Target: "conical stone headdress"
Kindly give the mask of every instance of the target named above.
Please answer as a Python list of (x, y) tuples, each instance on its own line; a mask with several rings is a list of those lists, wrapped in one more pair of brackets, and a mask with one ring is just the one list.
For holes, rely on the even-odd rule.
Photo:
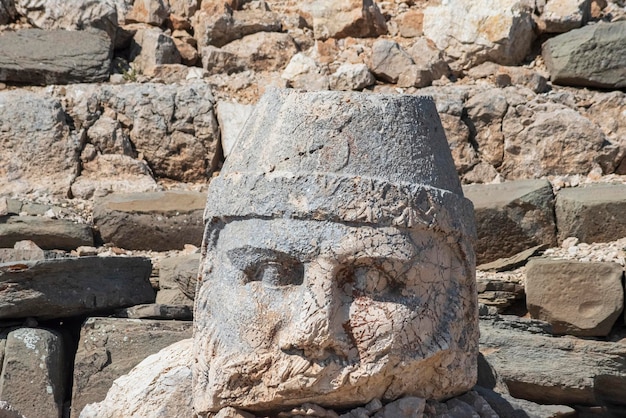
[(439, 230), (455, 241), (475, 237), (472, 203), (463, 194), (441, 123), (432, 98), (407, 95), (388, 95), (348, 92), (307, 92), (274, 89), (263, 96), (245, 125), (219, 176), (212, 181), (209, 187), (205, 219), (209, 224), (218, 219), (226, 221), (251, 217), (320, 220)]

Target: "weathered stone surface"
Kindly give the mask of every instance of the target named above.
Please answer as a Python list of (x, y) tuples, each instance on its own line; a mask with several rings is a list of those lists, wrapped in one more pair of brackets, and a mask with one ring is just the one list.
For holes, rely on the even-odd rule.
[[(583, 115), (599, 126), (602, 131), (612, 143), (619, 145), (622, 150), (626, 150), (626, 118), (623, 113), (626, 108), (626, 92), (618, 91), (610, 92), (595, 92), (592, 98), (592, 103), (590, 107), (584, 111)], [(616, 168), (616, 174), (626, 174), (626, 155), (624, 155)]]
[(181, 62), (181, 57), (179, 51), (172, 38), (156, 28), (138, 29), (134, 35), (130, 55), (133, 66), (138, 72), (150, 75), (152, 74), (155, 66), (163, 64), (177, 64)]
[(621, 47), (626, 43), (626, 20), (609, 23), (600, 23), (573, 30), (550, 39), (543, 46), (542, 55), (549, 71), (553, 83), (572, 86), (610, 88), (626, 88), (626, 48)]
[(541, 244), (556, 245), (556, 237), (554, 211), (554, 198), (551, 185), (547, 180), (520, 180), (520, 181), (483, 185), (467, 185), (463, 186), (464, 193), (474, 204), (478, 235), (478, 240), (475, 247), (478, 262), (483, 263), (514, 255), (531, 247)]
[(109, 0), (48, 0), (44, 1), (32, 0), (14, 0), (15, 12), (25, 18), (33, 27), (48, 30), (52, 29), (81, 30), (91, 27), (104, 30), (114, 41), (118, 27), (118, 15), (115, 3)]
[(21, 328), (9, 332), (6, 341), (3, 366), (0, 375), (0, 398), (8, 403), (22, 414), (28, 417), (62, 417), (62, 410), (65, 394), (66, 381), (64, 360), (64, 345), (61, 335), (54, 331), (32, 328)]
[(365, 64), (355, 64), (345, 63), (338, 67), (336, 71), (330, 76), (330, 88), (334, 90), (361, 90), (375, 84), (375, 79), (373, 75)]
[(265, 12), (245, 10), (234, 10), (229, 6), (223, 2), (218, 5), (206, 8), (204, 7), (193, 16), (192, 23), (194, 32), (199, 48), (210, 45), (221, 47), (233, 41), (241, 38), (245, 36), (259, 32), (281, 32), (281, 22), (276, 14), (269, 12)]
[(611, 146), (600, 128), (576, 111), (562, 104), (542, 103), (537, 98), (523, 104), (509, 106), (502, 124), (502, 131), (505, 137), (504, 150), (504, 161), (499, 171), (509, 180), (525, 178), (537, 178), (548, 175), (587, 174), (598, 164), (603, 165), (603, 172), (612, 172), (618, 150)]
[(241, 130), (254, 108), (254, 105), (247, 105), (226, 101), (221, 101), (217, 103), (216, 110), (217, 118), (220, 129), (220, 138), (224, 157), (227, 158), (236, 142)]
[[(527, 321), (512, 321), (499, 317), (492, 320), (481, 320), (481, 352), (505, 382), (512, 396), (544, 404), (582, 405), (587, 404), (595, 405), (600, 404), (594, 392), (596, 376), (610, 375), (614, 377), (613, 385), (624, 385), (626, 381), (626, 373), (623, 364), (626, 353), (626, 344), (579, 339), (572, 337), (553, 337)], [(618, 402), (623, 406), (626, 402), (623, 398)], [(524, 361), (511, 361), (511, 359), (524, 359)]]
[(528, 262), (526, 276), (526, 302), (531, 317), (550, 323), (555, 334), (566, 334), (580, 336), (607, 336), (624, 307), (624, 294), (622, 285), (623, 267), (616, 263), (585, 263), (567, 260), (557, 260), (536, 258)]
[(422, 36), (423, 32), (423, 22), (424, 16), (422, 10), (410, 9), (400, 15), (399, 15), (396, 21), (398, 27), (398, 31), (401, 36), (406, 38)]
[(327, 69), (313, 58), (303, 53), (298, 53), (293, 56), (280, 77), (288, 81), (288, 85), (293, 88), (312, 91), (322, 90), (326, 90), (330, 88), (330, 80), (327, 74)]
[(0, 401), (0, 418), (26, 418), (21, 414), (14, 408), (5, 401)]
[[(189, 343), (176, 343), (180, 341), (191, 341), (191, 322), (185, 322), (105, 318), (88, 318), (83, 325), (74, 366), (74, 384), (73, 388), (71, 418), (82, 416), (104, 418), (175, 416), (190, 417), (182, 411), (189, 411), (189, 383), (181, 384), (177, 379), (190, 379), (188, 348)], [(117, 414), (101, 410), (98, 414), (81, 413), (84, 405), (104, 400), (113, 383), (112, 392), (121, 391), (133, 401), (133, 405), (114, 402), (111, 406), (117, 408)], [(136, 366), (143, 369), (140, 382), (129, 380), (127, 376), (121, 377)], [(164, 415), (159, 415), (155, 409), (149, 415), (141, 415), (139, 411), (148, 411), (153, 405), (159, 405), (163, 410)], [(182, 404), (178, 402), (178, 398), (187, 400)], [(159, 354), (155, 354), (165, 347), (169, 347)], [(153, 379), (161, 374), (161, 380)], [(186, 350), (176, 350), (184, 346)]]
[[(41, 85), (104, 81), (108, 79), (112, 53), (111, 40), (104, 31), (96, 30), (76, 31), (54, 30), (24, 29), (16, 32), (6, 32), (0, 35), (0, 81), (15, 83), (37, 84)], [(73, 45), (72, 49), (66, 46)]]
[(477, 145), (482, 160), (492, 165), (497, 167), (502, 164), (504, 156), (504, 143), (505, 139), (502, 130), (502, 122), (508, 110), (508, 103), (505, 96), (500, 90), (495, 88), (478, 92), (470, 97), (465, 104), (468, 116), (471, 122), (470, 131)]
[(148, 304), (136, 305), (128, 308), (124, 308), (116, 311), (116, 316), (124, 318), (137, 319), (156, 319), (179, 320), (188, 321), (192, 320), (192, 306), (177, 304), (178, 305), (155, 303), (153, 304)]
[[(219, 156), (219, 129), (213, 109), (214, 101), (209, 85), (201, 81), (190, 81), (182, 84), (168, 85), (153, 83), (132, 83), (121, 85), (80, 85), (68, 87), (62, 96), (77, 128), (87, 129), (87, 143), (102, 144), (101, 137), (108, 132), (108, 137), (122, 137), (134, 146), (133, 158), (139, 159), (138, 166), (129, 170), (133, 175), (132, 179), (141, 183), (147, 179), (141, 168), (141, 157), (145, 158), (155, 176), (169, 178), (180, 181), (205, 181), (218, 164)], [(91, 128), (103, 115), (119, 123), (103, 124), (97, 135), (91, 135)], [(119, 146), (114, 152), (111, 148), (102, 152), (124, 153)], [(120, 173), (120, 181), (127, 175)]]
[(170, 10), (172, 14), (187, 18), (192, 17), (199, 7), (201, 2), (197, 0), (168, 0)]
[(150, 303), (154, 301), (155, 296), (148, 279), (151, 271), (151, 263), (149, 259), (134, 257), (82, 257), (32, 261), (25, 261), (0, 264), (0, 318), (16, 318), (33, 317), (46, 319), (74, 316), (143, 303)]
[[(0, 91), (0, 149), (12, 151), (0, 153), (0, 177), (7, 180), (0, 182), (0, 194), (30, 193), (36, 190), (54, 195), (67, 196), (71, 182), (78, 173), (78, 139), (71, 134), (63, 110), (59, 101), (23, 91)], [(46, 173), (45, 177), (41, 175), (42, 168)]]
[(590, 243), (611, 241), (618, 237), (626, 236), (626, 219), (623, 214), (626, 209), (626, 185), (620, 184), (595, 184), (582, 187), (561, 189), (557, 195), (555, 210), (559, 242), (569, 237), (576, 237), (582, 242)]
[(450, 64), (455, 70), (466, 69), (486, 61), (491, 61), (506, 65), (514, 65), (520, 63), (529, 52), (534, 37), (531, 11), (526, 9), (516, 0), (481, 1), (469, 0), (451, 0), (441, 5), (428, 7), (424, 10), (423, 31), (425, 36), (434, 41), (437, 47), (445, 52), (454, 62)]
[(297, 52), (298, 48), (293, 39), (289, 34), (272, 32), (258, 32), (233, 41), (223, 46), (223, 50), (236, 56), (241, 65), (245, 68), (254, 70), (278, 71), (284, 69), (292, 56)]
[(299, 6), (312, 15), (313, 19), (313, 29), (315, 39), (320, 39), (354, 37), (373, 37), (387, 33), (385, 20), (374, 0), (342, 0), (338, 1), (324, 0), (311, 0)]
[(548, 33), (563, 33), (580, 27), (585, 24), (590, 17), (590, 10), (591, 0), (551, 0), (546, 3), (538, 20), (538, 26), (540, 31)]
[(245, 68), (243, 63), (235, 53), (225, 51), (225, 50), (209, 45), (201, 49), (202, 61), (202, 67), (211, 74), (218, 74), (223, 73), (230, 74), (241, 71)]
[(28, 260), (41, 260), (45, 258), (45, 252), (32, 241), (24, 240), (26, 241), (19, 241), (15, 243), (14, 248), (0, 248), (0, 263), (4, 263), (13, 261)]
[[(180, 299), (181, 304), (191, 305), (195, 295), (196, 285), (198, 281), (200, 260), (200, 253), (165, 258), (161, 260), (159, 268), (159, 283), (160, 291), (178, 289), (185, 297)], [(157, 293), (157, 303), (166, 303), (161, 301)]]
[[(332, 92), (307, 93), (275, 90), (263, 96), (242, 131), (237, 151), (228, 158), (220, 175), (209, 184), (205, 257), (202, 266), (202, 282), (197, 293), (194, 323), (194, 409), (200, 415), (229, 406), (263, 414), (308, 402), (342, 408), (366, 403), (376, 397), (390, 401), (407, 396), (445, 398), (468, 390), (475, 382), (476, 305), (473, 270), (475, 265), (469, 238), (474, 235), (470, 202), (464, 198), (432, 99), (423, 97)], [(238, 189), (238, 200), (224, 197), (223, 189)], [(459, 245), (449, 246), (451, 233)], [(235, 378), (243, 373), (249, 378), (244, 380)]]
[(0, 0), (0, 25), (4, 25), (9, 23), (13, 21), (16, 17), (17, 13), (15, 7), (14, 0)]
[(182, 249), (185, 244), (201, 245), (203, 225), (202, 216), (205, 203), (205, 194), (196, 192), (153, 192), (151, 193), (130, 193), (112, 194), (103, 198), (96, 199), (94, 206), (94, 223), (104, 241), (126, 249), (149, 249), (157, 251), (163, 251), (173, 249)]
[(473, 78), (491, 78), (495, 81), (502, 77), (509, 79), (511, 85), (521, 85), (526, 87), (537, 93), (542, 93), (546, 92), (548, 88), (547, 83), (547, 79), (542, 75), (535, 71), (524, 67), (514, 66), (503, 66), (490, 62), (486, 62), (469, 70), (467, 74)]
[(408, 51), (404, 51), (396, 42), (388, 40), (377, 40), (372, 47), (372, 54), (370, 64), (370, 69), (376, 76), (384, 81), (398, 84), (399, 87), (424, 87), (430, 85), (433, 81), (448, 73), (448, 67), (440, 53), (431, 42), (424, 38), (419, 38)]
[(575, 409), (565, 405), (543, 405), (522, 399), (515, 398), (505, 393), (499, 393), (477, 386), (474, 389), (489, 405), (499, 418), (554, 418), (566, 416), (577, 413)]
[(36, 243), (40, 248), (48, 250), (56, 249), (65, 250), (72, 250), (84, 245), (94, 245), (92, 229), (89, 225), (75, 223), (67, 220), (55, 219), (36, 216), (10, 216), (6, 217), (0, 217), (0, 248), (11, 248), (19, 241), (30, 240)]
[(509, 257), (501, 258), (489, 263), (482, 264), (477, 266), (477, 270), (499, 272), (506, 271), (515, 269), (524, 265), (527, 263), (528, 259), (536, 255), (549, 246), (545, 244), (540, 244)]
[(144, 23), (156, 26), (161, 26), (167, 18), (169, 14), (169, 9), (165, 0), (134, 0), (132, 8), (126, 16), (126, 22), (133, 22)]

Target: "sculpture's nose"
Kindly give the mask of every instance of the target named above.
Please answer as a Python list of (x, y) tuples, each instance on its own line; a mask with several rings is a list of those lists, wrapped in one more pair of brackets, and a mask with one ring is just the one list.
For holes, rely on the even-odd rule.
[(280, 349), (288, 353), (302, 355), (310, 360), (321, 361), (334, 357), (343, 360), (348, 359), (352, 345), (346, 330), (349, 323), (349, 304), (338, 285), (334, 273), (335, 269), (320, 264), (316, 264), (306, 270), (302, 292), (301, 306), (296, 307), (297, 312), (292, 323), (279, 341)]

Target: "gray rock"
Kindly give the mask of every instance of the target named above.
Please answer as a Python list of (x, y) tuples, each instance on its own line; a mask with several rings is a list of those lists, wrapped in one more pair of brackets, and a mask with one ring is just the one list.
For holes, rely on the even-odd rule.
[(66, 386), (66, 371), (64, 353), (64, 345), (61, 335), (54, 331), (32, 328), (19, 328), (8, 333), (4, 355), (4, 360), (2, 370), (0, 374), (0, 398), (7, 402), (21, 413), (28, 417), (40, 417), (61, 418)]
[[(0, 418), (26, 418), (21, 414), (7, 402), (5, 401), (0, 401)], [(0, 0), (0, 4), (2, 1)]]
[(169, 16), (169, 8), (166, 1), (160, 0), (134, 0), (132, 8), (126, 16), (126, 22), (135, 22), (144, 23), (155, 26), (161, 26)]
[(475, 247), (478, 262), (483, 263), (493, 261), (499, 258), (509, 257), (529, 248), (541, 244), (556, 245), (556, 237), (554, 211), (554, 198), (551, 185), (547, 180), (521, 180), (519, 181), (485, 185), (469, 185), (463, 186), (464, 193), (474, 204), (478, 235), (478, 240)]
[(153, 303), (155, 296), (149, 281), (151, 270), (151, 263), (149, 259), (133, 257), (82, 257), (32, 261), (26, 261), (0, 264), (0, 286), (11, 291), (0, 293), (0, 318), (16, 318), (33, 317), (46, 319), (74, 316), (129, 306), (142, 303)]
[[(74, 364), (74, 383), (73, 388), (71, 418), (77, 418), (85, 405), (105, 399), (106, 395), (114, 380), (125, 374), (147, 357), (176, 342), (191, 337), (191, 322), (126, 319), (106, 318), (88, 318), (83, 325)], [(133, 390), (129, 386), (123, 390)], [(172, 367), (169, 363), (164, 367)], [(135, 403), (140, 399), (134, 398)]]
[(94, 246), (92, 228), (88, 225), (75, 223), (71, 221), (59, 219), (52, 219), (44, 217), (34, 216), (9, 216), (7, 217), (0, 217), (0, 247), (5, 248), (13, 247), (18, 241), (29, 240), (34, 242), (41, 248), (47, 250), (59, 249), (62, 250), (73, 250), (80, 246)]
[(254, 105), (246, 105), (233, 102), (221, 101), (217, 103), (216, 110), (217, 118), (220, 128), (220, 136), (223, 153), (225, 158), (227, 158), (235, 144), (241, 130), (250, 115), (254, 109)]
[[(481, 319), (480, 325), (481, 335), (481, 351), (486, 359), (505, 382), (512, 396), (542, 404), (578, 405), (583, 404), (598, 405), (600, 401), (595, 394), (596, 376), (603, 375), (610, 375), (614, 377), (614, 384), (626, 385), (626, 371), (623, 366), (623, 360), (626, 355), (626, 345), (608, 342), (578, 339), (573, 337), (554, 337), (530, 323), (514, 322), (502, 317), (492, 319)], [(617, 402), (623, 406), (626, 402), (623, 398)], [(510, 359), (524, 359), (524, 361), (514, 361)]]
[(105, 31), (96, 30), (76, 31), (54, 30), (24, 29), (16, 32), (6, 32), (0, 35), (0, 81), (15, 83), (36, 84), (41, 85), (108, 81), (112, 52), (111, 40)]
[(311, 91), (326, 90), (330, 89), (330, 80), (328, 76), (328, 68), (318, 62), (313, 58), (303, 53), (299, 52), (292, 57), (282, 74), (281, 77), (288, 81), (288, 85), (293, 88)]
[(0, 263), (24, 260), (41, 260), (45, 258), (45, 252), (32, 241), (19, 241), (15, 243), (14, 248), (0, 248)]
[[(185, 296), (187, 304), (191, 303), (195, 295), (196, 285), (198, 281), (201, 254), (194, 254), (163, 258), (160, 262), (159, 275), (159, 283), (160, 291), (171, 289), (177, 289)], [(159, 294), (157, 294), (157, 303), (165, 303), (160, 301)]]
[(618, 89), (626, 87), (626, 50), (623, 46), (626, 42), (626, 21), (617, 21), (610, 23), (599, 23), (570, 31), (550, 39), (543, 45), (542, 54), (553, 83), (572, 86), (610, 88)]
[(211, 74), (218, 74), (223, 73), (230, 74), (241, 71), (245, 68), (244, 64), (240, 58), (235, 53), (229, 52), (211, 45), (205, 47), (201, 49), (202, 61), (202, 67)]
[(597, 242), (608, 242), (620, 237), (626, 236), (626, 218), (624, 214), (626, 207), (626, 185), (620, 184), (594, 184), (583, 187), (561, 189), (557, 195), (555, 209), (559, 242), (569, 237), (576, 237), (582, 242), (590, 243)]
[(476, 385), (474, 389), (490, 406), (498, 418), (547, 418), (567, 416), (576, 412), (573, 408), (565, 405), (542, 405), (527, 400), (515, 398), (507, 394), (496, 392)]
[(502, 131), (502, 123), (508, 109), (508, 103), (501, 89), (494, 88), (477, 92), (468, 99), (465, 104), (469, 121), (470, 132), (477, 146), (477, 150), (480, 154), (482, 160), (496, 167), (502, 164), (504, 156), (504, 135)]
[(566, 334), (580, 336), (607, 336), (622, 311), (624, 304), (624, 298), (622, 282), (623, 267), (616, 263), (604, 263), (580, 262), (568, 260), (556, 260), (536, 258), (528, 262), (526, 274), (526, 301), (528, 310), (532, 317), (550, 323), (555, 334)]
[[(385, 82), (397, 84), (401, 87), (410, 87), (419, 75), (414, 73), (415, 67), (413, 60), (409, 54), (401, 48), (397, 42), (389, 40), (382, 39), (377, 41), (373, 44), (371, 58), (369, 66), (372, 73), (377, 77)], [(423, 87), (428, 84), (424, 84), (419, 87)]]
[(288, 33), (265, 32), (258, 32), (230, 42), (222, 47), (223, 50), (236, 56), (239, 62), (244, 68), (257, 71), (278, 71), (284, 69), (289, 61), (297, 52), (298, 48), (292, 37)]
[(181, 57), (172, 37), (155, 28), (139, 29), (134, 35), (129, 58), (132, 62), (133, 66), (139, 73), (150, 75), (154, 73), (154, 67), (163, 64), (177, 64), (181, 62)]
[(405, 397), (385, 405), (381, 410), (374, 414), (374, 418), (421, 418), (426, 403), (425, 399), (414, 397)]
[(340, 66), (337, 69), (331, 76), (330, 81), (330, 87), (334, 90), (361, 90), (375, 84), (375, 79), (374, 77), (365, 64), (355, 64), (345, 63)]
[(112, 194), (103, 198), (98, 198), (94, 203), (94, 223), (104, 241), (126, 249), (150, 249), (156, 251), (164, 251), (172, 249), (182, 249), (185, 244), (192, 244), (197, 246), (201, 244), (203, 233), (203, 225), (202, 216), (206, 199), (205, 194), (194, 192), (154, 192), (144, 193)]
[[(0, 143), (5, 150), (11, 149), (11, 152), (0, 152), (0, 177), (7, 180), (0, 182), (0, 193), (5, 195), (30, 193), (36, 190), (43, 193), (66, 197), (72, 181), (78, 173), (79, 159), (78, 145), (79, 141), (70, 131), (61, 103), (57, 100), (40, 96), (23, 90), (17, 91), (0, 91)], [(0, 60), (7, 59), (3, 54)], [(42, 176), (42, 169), (47, 175)]]
[(550, 0), (544, 6), (540, 16), (537, 20), (539, 31), (546, 33), (563, 33), (580, 27), (585, 24), (590, 17), (590, 10), (591, 0)]
[(176, 320), (191, 321), (193, 316), (191, 307), (186, 305), (169, 305), (156, 303), (154, 304), (144, 304), (122, 309), (115, 312), (118, 317), (134, 319), (159, 319)]

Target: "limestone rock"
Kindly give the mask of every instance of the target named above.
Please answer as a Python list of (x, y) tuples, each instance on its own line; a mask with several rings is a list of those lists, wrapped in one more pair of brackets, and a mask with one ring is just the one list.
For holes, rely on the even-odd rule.
[(133, 38), (133, 43), (130, 53), (130, 59), (135, 69), (141, 73), (148, 74), (152, 74), (154, 67), (161, 64), (176, 64), (181, 62), (181, 56), (172, 38), (158, 29), (151, 29), (141, 29), (136, 32)]
[(156, 26), (161, 26), (168, 17), (169, 13), (167, 2), (163, 0), (134, 0), (132, 9), (130, 11), (126, 16), (126, 22), (133, 22), (144, 23)]
[(384, 17), (381, 13), (379, 8), (373, 0), (342, 0), (338, 1), (328, 0), (311, 0), (306, 2), (300, 7), (312, 15), (313, 21), (314, 38), (322, 40), (329, 38), (364, 37), (374, 37), (388, 33)]
[[(180, 181), (204, 181), (217, 166), (219, 158), (219, 130), (213, 108), (214, 100), (209, 85), (201, 81), (192, 80), (181, 84), (169, 85), (153, 83), (130, 83), (122, 85), (78, 85), (67, 88), (61, 98), (68, 103), (67, 110), (77, 127), (88, 129), (103, 116), (99, 108), (120, 124), (107, 124), (109, 137), (122, 136), (132, 143), (136, 152), (144, 158), (156, 177), (165, 177)], [(127, 171), (139, 182), (150, 181), (147, 177), (144, 164), (139, 161), (135, 167), (131, 164)], [(125, 172), (121, 170), (119, 180), (124, 180)], [(88, 141), (97, 141), (88, 133)], [(98, 135), (106, 135), (105, 131)]]
[(330, 87), (330, 80), (327, 74), (327, 69), (313, 58), (303, 53), (299, 52), (293, 56), (284, 70), (281, 77), (288, 81), (288, 85), (293, 88), (312, 91), (321, 90), (328, 90)]
[(509, 77), (511, 85), (521, 85), (526, 87), (537, 93), (543, 93), (547, 91), (547, 79), (542, 75), (535, 71), (523, 67), (513, 66), (503, 66), (490, 62), (486, 62), (471, 69), (466, 73), (473, 78), (490, 78), (497, 79), (502, 76)]
[(522, 399), (515, 398), (505, 393), (499, 393), (483, 388), (478, 385), (474, 389), (489, 405), (496, 414), (497, 417), (526, 418), (537, 418), (546, 417), (555, 418), (577, 413), (575, 409), (565, 405), (543, 405)]
[(584, 263), (567, 260), (533, 259), (527, 265), (526, 286), (526, 299), (528, 310), (532, 317), (550, 323), (555, 334), (566, 334), (580, 336), (607, 336), (624, 307), (624, 297), (622, 285), (623, 268), (617, 263)]
[(246, 105), (228, 101), (221, 101), (217, 103), (216, 111), (218, 123), (220, 127), (220, 136), (223, 153), (225, 158), (227, 158), (234, 146), (241, 130), (250, 115), (254, 109), (254, 105)]
[(195, 295), (196, 285), (198, 280), (200, 260), (200, 254), (190, 254), (165, 258), (160, 262), (159, 275), (159, 284), (160, 290), (157, 295), (157, 303), (166, 303), (159, 300), (159, 294), (162, 290), (177, 289), (187, 298), (180, 301), (190, 305)]
[[(503, 121), (502, 130), (505, 138), (504, 151), (504, 159), (500, 171), (507, 179), (536, 178), (547, 175), (586, 174), (604, 160), (612, 161), (617, 151), (609, 146), (600, 128), (574, 110), (562, 104), (550, 103), (540, 103), (537, 99), (529, 102), (509, 107)], [(605, 172), (612, 172), (614, 168), (607, 167)]]
[(542, 54), (553, 83), (562, 85), (619, 89), (626, 87), (626, 48), (621, 47), (626, 43), (626, 21), (618, 21), (610, 23), (600, 23), (573, 30), (550, 39), (543, 45)]
[(76, 30), (83, 30), (90, 27), (103, 30), (107, 33), (112, 41), (115, 39), (118, 28), (118, 13), (115, 3), (110, 0), (48, 0), (44, 1), (32, 0), (11, 0), (14, 4), (15, 10), (17, 14), (24, 17), (33, 27), (48, 30), (53, 29)]
[(374, 77), (365, 64), (355, 64), (345, 63), (340, 66), (337, 69), (330, 77), (330, 88), (334, 90), (361, 90), (375, 84), (375, 79)]
[[(512, 396), (542, 404), (580, 405), (584, 404), (599, 405), (600, 401), (595, 393), (596, 387), (596, 376), (610, 375), (614, 377), (613, 386), (624, 385), (626, 381), (626, 372), (621, 364), (626, 353), (626, 345), (617, 343), (579, 339), (572, 337), (554, 337), (540, 329), (531, 322), (522, 320), (513, 321), (508, 318), (498, 317), (490, 320), (484, 319), (480, 322), (481, 338), (481, 352), (505, 382)], [(626, 403), (623, 398), (617, 402), (623, 407)], [(510, 361), (521, 357), (526, 361)]]
[[(111, 39), (104, 31), (96, 30), (77, 31), (55, 30), (24, 29), (16, 32), (6, 32), (0, 35), (0, 82), (23, 83), (40, 85), (106, 81), (109, 76), (109, 68), (112, 54)], [(67, 47), (72, 44), (72, 48)]]
[(210, 45), (201, 49), (202, 61), (202, 67), (211, 74), (219, 74), (223, 73), (230, 74), (244, 70), (244, 64), (236, 54)]
[(423, 32), (423, 23), (424, 15), (422, 10), (411, 9), (401, 14), (396, 20), (398, 28), (398, 31), (401, 36), (406, 38), (422, 36)]
[(257, 32), (226, 44), (221, 48), (226, 52), (234, 54), (245, 68), (258, 71), (278, 71), (284, 69), (291, 58), (298, 50), (297, 46), (291, 36), (285, 33), (267, 32)]
[(478, 92), (470, 97), (465, 104), (467, 110), (467, 114), (471, 123), (470, 130), (477, 145), (482, 160), (492, 165), (497, 167), (502, 164), (504, 156), (504, 145), (505, 139), (502, 130), (502, 123), (508, 109), (508, 103), (505, 96), (500, 90), (495, 88)]
[(281, 22), (276, 14), (269, 12), (264, 12), (245, 10), (234, 10), (223, 2), (221, 5), (208, 9), (204, 7), (193, 16), (192, 23), (194, 32), (199, 48), (210, 45), (221, 47), (233, 41), (258, 32), (281, 32)]
[(626, 185), (620, 184), (593, 184), (585, 187), (565, 188), (559, 191), (556, 201), (556, 219), (558, 231), (558, 240), (562, 241), (569, 237), (576, 237), (582, 242), (591, 243), (612, 241), (616, 237), (626, 236), (626, 220), (623, 214), (626, 209)]
[(4, 360), (2, 370), (0, 374), (0, 398), (8, 403), (22, 414), (28, 417), (40, 417), (61, 418), (66, 387), (64, 344), (60, 334), (50, 330), (31, 328), (19, 328), (8, 333), (4, 354)]
[(412, 58), (402, 49), (398, 43), (394, 41), (381, 39), (376, 41), (372, 47), (372, 54), (370, 64), (370, 69), (375, 76), (386, 82), (397, 84), (401, 87), (409, 87), (416, 81), (420, 74), (416, 74)]
[(191, 333), (191, 323), (167, 321), (130, 320), (107, 318), (89, 318), (83, 326), (75, 364), (71, 418), (151, 418), (159, 416), (176, 417), (191, 417), (191, 373), (190, 369)]
[(0, 217), (0, 247), (4, 248), (13, 247), (18, 241), (29, 240), (34, 241), (40, 248), (48, 250), (58, 249), (63, 250), (72, 250), (84, 245), (90, 246), (94, 245), (92, 230), (89, 225), (75, 223), (67, 220), (57, 219), (53, 219), (37, 216), (10, 216), (8, 217)]
[[(29, 193), (38, 190), (42, 192), (65, 197), (69, 190), (71, 182), (78, 173), (78, 152), (77, 139), (71, 133), (59, 101), (23, 91), (0, 91), (0, 144), (4, 150), (12, 149), (12, 153), (0, 152), (0, 178), (8, 180), (0, 182), (0, 193), (6, 194), (19, 193)], [(42, 168), (47, 173), (41, 177)]]
[(155, 296), (148, 279), (151, 271), (151, 264), (149, 259), (134, 257), (80, 257), (6, 263), (0, 265), (0, 283), (4, 289), (0, 294), (0, 318), (20, 318), (31, 317), (47, 319), (75, 316), (142, 303), (149, 303), (154, 301)]
[(554, 198), (551, 185), (547, 180), (521, 180), (499, 184), (475, 185), (467, 185), (463, 186), (464, 193), (474, 204), (478, 235), (478, 240), (475, 247), (478, 263), (493, 261), (499, 258), (512, 256), (528, 248), (541, 244), (556, 245), (556, 231), (554, 215)]
[(526, 9), (516, 0), (479, 1), (471, 0), (451, 0), (439, 6), (431, 6), (424, 9), (423, 31), (425, 36), (434, 41), (437, 47), (444, 52), (454, 61), (451, 65), (454, 70), (466, 69), (486, 61), (491, 61), (506, 65), (515, 65), (520, 63), (529, 52), (534, 37), (531, 11)]
[(193, 16), (200, 6), (200, 2), (197, 0), (168, 0), (169, 5), (171, 13), (182, 17), (189, 18)]
[(192, 307), (188, 305), (178, 304), (170, 304), (154, 303), (152, 304), (143, 304), (117, 310), (115, 314), (117, 317), (133, 319), (153, 319), (174, 320), (191, 321), (193, 317), (192, 312)]
[(33, 242), (28, 240), (20, 241), (15, 243), (14, 248), (0, 248), (0, 263), (4, 263), (25, 260), (41, 260), (45, 258), (45, 252)]
[(205, 194), (195, 192), (152, 192), (150, 193), (130, 193), (113, 194), (96, 200), (94, 204), (94, 223), (99, 230), (104, 242), (113, 243), (117, 246), (128, 249), (150, 249), (156, 251), (164, 251), (172, 249), (182, 249), (185, 244), (201, 245), (203, 225), (202, 216), (205, 203)]
[(590, 17), (590, 10), (591, 0), (551, 0), (546, 3), (538, 20), (539, 31), (549, 33), (563, 33), (580, 27), (585, 24)]
[[(618, 91), (610, 92), (595, 92), (592, 98), (592, 105), (582, 114), (586, 117), (599, 126), (603, 132), (612, 143), (619, 144), (622, 149), (626, 149), (626, 119), (621, 115), (626, 106), (626, 92)], [(619, 174), (626, 174), (626, 161), (622, 158), (622, 171), (616, 172)]]

